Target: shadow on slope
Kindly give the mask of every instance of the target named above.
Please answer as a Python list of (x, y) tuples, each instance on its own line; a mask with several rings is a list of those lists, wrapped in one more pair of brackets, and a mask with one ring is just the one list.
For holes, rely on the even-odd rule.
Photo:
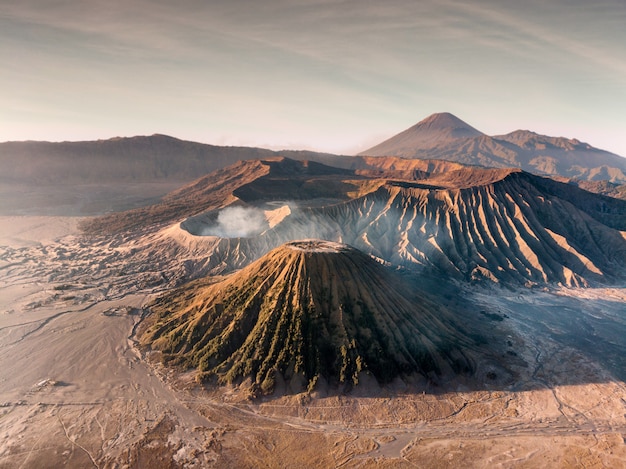
[[(306, 180), (288, 182), (289, 190), (277, 180), (267, 175), (239, 187), (232, 193), (239, 196), (237, 203), (251, 210), (267, 211), (268, 201), (282, 195), (298, 202), (291, 204), (289, 214), (274, 225), (266, 225), (244, 237), (229, 236), (216, 241), (216, 247), (205, 263), (208, 272), (219, 265), (226, 270), (240, 268), (274, 248), (286, 242), (310, 237), (346, 243), (394, 264), (406, 266), (427, 266), (459, 280), (473, 282), (485, 279), (511, 285), (561, 284), (571, 286), (615, 283), (623, 278), (626, 259), (626, 240), (621, 232), (626, 219), (626, 202), (585, 192), (577, 188), (518, 171), (473, 169), (445, 175), (434, 175), (422, 182), (397, 181), (324, 179), (338, 192), (322, 191), (313, 195), (304, 188)], [(207, 234), (221, 236), (213, 227), (222, 209), (216, 209), (188, 218), (180, 226), (194, 235)], [(314, 198), (326, 194), (335, 198)]]
[[(496, 297), (475, 301), (457, 285), (439, 277), (417, 275), (412, 271), (391, 269), (344, 245), (315, 241), (323, 247), (296, 253), (301, 241), (274, 250), (246, 268), (217, 283), (212, 279), (195, 281), (163, 296), (151, 306), (152, 316), (142, 327), (140, 339), (151, 357), (180, 370), (198, 369), (197, 379), (210, 387), (227, 386), (251, 397), (307, 393), (323, 396), (347, 393), (356, 396), (378, 396), (398, 393), (544, 389), (558, 385), (608, 381), (614, 378), (592, 362), (598, 358), (604, 367), (619, 370), (623, 345), (611, 344), (610, 321), (595, 319), (602, 328), (595, 352), (585, 344), (590, 335), (575, 338), (590, 322), (581, 312), (553, 307), (526, 310), (511, 307)], [(492, 294), (512, 294), (513, 290), (491, 290)], [(610, 368), (610, 361), (619, 360)]]
[[(548, 360), (559, 351), (577, 354), (600, 365), (618, 380), (626, 381), (626, 287), (620, 287), (614, 289), (558, 290), (553, 293), (542, 291), (523, 291), (519, 290), (503, 291), (496, 295), (479, 290), (472, 292), (470, 296), (485, 308), (491, 308), (501, 314), (506, 314), (511, 325), (525, 338), (528, 350), (535, 352), (535, 367), (548, 377), (552, 370), (542, 364), (543, 360)], [(563, 384), (578, 384), (612, 379), (606, 376), (585, 375), (584, 369), (577, 369), (573, 362), (565, 362), (560, 365), (562, 373), (558, 380)]]

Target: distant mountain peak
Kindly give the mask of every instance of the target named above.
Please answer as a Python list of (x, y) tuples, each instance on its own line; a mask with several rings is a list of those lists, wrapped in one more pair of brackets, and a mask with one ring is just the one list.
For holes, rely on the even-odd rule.
[(179, 141), (181, 140), (177, 138), (166, 134), (156, 133), (153, 134), (148, 137), (150, 138), (154, 138), (172, 140)]
[(416, 149), (425, 149), (430, 148), (464, 139), (480, 137), (484, 134), (452, 114), (447, 112), (443, 112), (431, 115), (411, 127), (376, 146), (361, 153), (361, 155), (373, 156), (404, 155), (404, 152), (410, 152)]
[(419, 129), (428, 128), (426, 129), (450, 130), (454, 132), (453, 136), (457, 138), (473, 137), (482, 135), (484, 134), (449, 112), (448, 112), (442, 112), (433, 114), (424, 119), (411, 128), (414, 129)]
[(588, 180), (606, 179), (615, 182), (626, 183), (626, 159), (606, 151), (595, 148), (589, 144), (573, 138), (547, 136), (528, 130), (519, 129), (504, 135), (490, 136), (479, 131), (447, 111), (430, 115), (415, 125), (358, 154), (363, 157), (397, 157), (411, 159), (434, 160), (446, 160), (468, 165), (477, 165), (485, 167), (517, 167), (536, 174)]
[(536, 132), (530, 130), (522, 129), (517, 129), (505, 135), (514, 136), (537, 136), (541, 135)]

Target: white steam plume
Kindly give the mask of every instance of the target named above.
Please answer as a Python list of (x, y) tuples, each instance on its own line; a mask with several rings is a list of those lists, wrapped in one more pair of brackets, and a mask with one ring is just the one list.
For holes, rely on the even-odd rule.
[(263, 210), (257, 208), (241, 207), (235, 207), (228, 207), (220, 211), (217, 217), (216, 224), (211, 226), (205, 227), (202, 231), (202, 235), (216, 236), (224, 238), (248, 237), (257, 234), (270, 227)]

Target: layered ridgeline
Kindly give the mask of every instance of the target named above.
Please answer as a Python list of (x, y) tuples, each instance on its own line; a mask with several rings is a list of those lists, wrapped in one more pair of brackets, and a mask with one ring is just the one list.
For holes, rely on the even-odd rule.
[(450, 312), (424, 297), (415, 295), (396, 273), (365, 254), (346, 245), (315, 240), (289, 242), (270, 252), (252, 264), (221, 282), (206, 286), (188, 286), (163, 296), (151, 306), (153, 324), (142, 334), (141, 343), (161, 352), (163, 361), (173, 365), (198, 368), (203, 379), (216, 376), (221, 383), (240, 383), (246, 379), (263, 393), (272, 392), (277, 383), (286, 382), (293, 392), (314, 388), (319, 379), (331, 385), (356, 385), (364, 374), (371, 374), (382, 384), (396, 377), (417, 374), (432, 378), (442, 375), (472, 372), (474, 365), (469, 353), (475, 343), (456, 325)]
[(613, 282), (624, 278), (626, 261), (626, 202), (588, 192), (573, 186), (512, 169), (488, 169), (455, 165), (437, 173), (440, 166), (426, 162), (410, 168), (408, 159), (377, 170), (344, 170), (313, 163), (278, 159), (243, 162), (210, 175), (169, 195), (160, 205), (91, 221), (87, 226), (90, 231), (99, 233), (116, 226), (131, 227), (139, 222), (141, 230), (155, 222), (166, 223), (160, 235), (149, 239), (145, 255), (156, 252), (154, 259), (138, 258), (142, 262), (165, 270), (169, 259), (184, 259), (185, 275), (192, 277), (241, 268), (285, 242), (311, 237), (350, 244), (368, 253), (398, 265), (429, 267), (461, 280), (488, 280), (517, 284), (561, 283), (567, 285)]
[[(217, 236), (206, 260), (206, 267), (240, 268), (276, 246), (291, 240), (312, 237), (347, 243), (394, 264), (427, 266), (462, 280), (488, 280), (518, 284), (561, 283), (567, 285), (586, 285), (593, 282), (608, 283), (624, 277), (626, 260), (626, 202), (590, 193), (579, 188), (511, 169), (466, 168), (423, 175), (421, 180), (357, 179), (345, 176), (325, 179), (335, 197), (322, 205), (307, 205), (307, 198), (301, 198), (306, 184), (295, 179), (289, 180), (294, 190), (281, 192), (284, 197), (293, 201), (288, 206), (288, 214), (273, 226), (265, 225), (258, 232), (243, 236), (227, 236), (215, 230), (215, 220), (222, 211), (215, 210), (187, 219), (181, 226), (194, 235)], [(239, 205), (254, 207), (273, 199), (273, 192), (281, 188), (280, 178), (273, 179), (271, 172), (267, 175), (235, 190)], [(338, 187), (345, 191), (339, 195)]]
[(6, 183), (26, 185), (132, 184), (168, 181), (189, 182), (204, 174), (229, 166), (239, 161), (277, 157), (314, 161), (347, 169), (373, 169), (395, 165), (411, 166), (384, 157), (394, 157), (445, 160), (489, 167), (516, 167), (533, 173), (585, 180), (608, 180), (619, 183), (626, 183), (626, 159), (574, 139), (544, 136), (527, 130), (518, 130), (505, 135), (488, 136), (448, 112), (432, 115), (404, 131), (354, 157), (307, 151), (276, 151), (251, 147), (218, 146), (182, 140), (164, 135), (141, 136), (78, 142), (0, 142), (0, 164), (3, 168), (0, 178), (0, 184)]
[[(0, 147), (0, 212), (6, 215), (25, 214), (66, 215), (99, 215), (152, 204), (171, 191), (202, 176), (241, 161), (281, 157), (311, 161), (382, 177), (406, 179), (463, 163), (491, 167), (516, 167), (535, 173), (570, 179), (586, 189), (626, 199), (626, 159), (597, 149), (573, 139), (547, 137), (527, 131), (517, 131), (506, 135), (489, 137), (450, 114), (443, 113), (431, 116), (410, 129), (365, 152), (365, 156), (346, 156), (304, 151), (274, 151), (257, 148), (216, 146), (186, 141), (162, 135), (142, 136), (83, 142), (3, 142)], [(112, 223), (113, 228), (123, 229), (127, 223)]]
[(626, 203), (588, 193), (579, 189), (519, 171), (472, 171), (466, 175), (473, 181), (455, 180), (456, 189), (416, 184), (388, 182), (373, 192), (342, 204), (299, 211), (265, 236), (277, 235), (282, 239), (296, 236), (303, 228), (313, 236), (340, 240), (395, 264), (431, 266), (450, 276), (465, 280), (489, 280), (521, 284), (561, 283), (572, 286), (580, 286), (595, 282), (605, 283), (624, 278), (626, 259)]
[(516, 167), (537, 174), (575, 178), (583, 180), (607, 180), (622, 184), (626, 183), (626, 158), (593, 147), (578, 140), (559, 137), (551, 137), (524, 130), (518, 130), (505, 135), (493, 136), (486, 135), (449, 113), (440, 113), (429, 116), (415, 125), (360, 154), (370, 156), (396, 156), (405, 158), (440, 159), (475, 165), (491, 167)]
[[(0, 181), (27, 184), (144, 183), (164, 180), (193, 181), (200, 176), (233, 164), (238, 161), (272, 157), (277, 156), (277, 152), (265, 149), (250, 147), (218, 146), (182, 140), (165, 135), (156, 134), (150, 136), (118, 137), (104, 140), (88, 141), (54, 142), (32, 141), (0, 143), (0, 164), (3, 168)], [(287, 152), (309, 159), (315, 155), (323, 159), (326, 155), (303, 151), (299, 152)]]

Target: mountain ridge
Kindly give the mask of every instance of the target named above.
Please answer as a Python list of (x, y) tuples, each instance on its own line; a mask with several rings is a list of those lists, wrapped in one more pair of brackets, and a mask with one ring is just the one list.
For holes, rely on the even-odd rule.
[[(480, 132), (454, 116), (441, 118), (441, 114), (433, 114), (417, 124), (362, 152), (357, 155), (374, 157), (391, 156), (424, 159), (441, 159), (466, 164), (493, 167), (518, 167), (526, 171), (549, 176), (557, 176), (587, 180), (608, 180), (612, 182), (626, 183), (626, 158), (594, 147), (578, 140), (561, 137), (550, 137), (526, 130), (517, 130), (507, 134), (495, 136), (489, 136)], [(450, 138), (459, 122), (476, 133)], [(437, 131), (440, 138), (431, 138), (429, 131), (432, 122), (438, 122)]]
[[(186, 250), (206, 253), (187, 267), (195, 274), (226, 272), (241, 268), (283, 243), (310, 237), (346, 243), (395, 265), (432, 269), (462, 281), (487, 281), (529, 285), (560, 283), (571, 286), (610, 283), (624, 277), (626, 261), (626, 202), (587, 192), (572, 185), (557, 182), (515, 169), (466, 168), (408, 179), (382, 178), (326, 167), (307, 175), (303, 162), (279, 160), (243, 162), (208, 176), (168, 197), (167, 202), (148, 208), (93, 220), (85, 227), (89, 233), (101, 235), (119, 225), (130, 233), (152, 223), (158, 213), (162, 231), (153, 228), (153, 243), (162, 243), (168, 255), (188, 257)], [(244, 218), (265, 220), (246, 234), (217, 227), (226, 209), (242, 209)], [(145, 259), (146, 263), (154, 264), (155, 260)], [(276, 172), (283, 163), (286, 168)]]
[[(626, 184), (626, 159), (577, 140), (560, 137), (550, 137), (526, 130), (517, 130), (505, 135), (488, 136), (450, 113), (439, 113), (431, 115), (408, 129), (378, 145), (355, 156), (338, 155), (302, 150), (283, 150), (277, 151), (254, 147), (222, 146), (188, 141), (162, 134), (73, 142), (10, 141), (0, 143), (0, 163), (3, 167), (0, 183), (33, 184), (82, 184), (114, 182), (149, 182), (175, 179), (183, 182), (191, 182), (199, 176), (227, 166), (237, 161), (282, 156), (298, 160), (309, 160), (347, 169), (376, 169), (388, 163), (374, 161), (379, 156), (451, 161), (468, 165), (496, 167), (518, 167), (537, 174), (593, 181), (605, 180)], [(399, 147), (393, 144), (400, 139)]]

